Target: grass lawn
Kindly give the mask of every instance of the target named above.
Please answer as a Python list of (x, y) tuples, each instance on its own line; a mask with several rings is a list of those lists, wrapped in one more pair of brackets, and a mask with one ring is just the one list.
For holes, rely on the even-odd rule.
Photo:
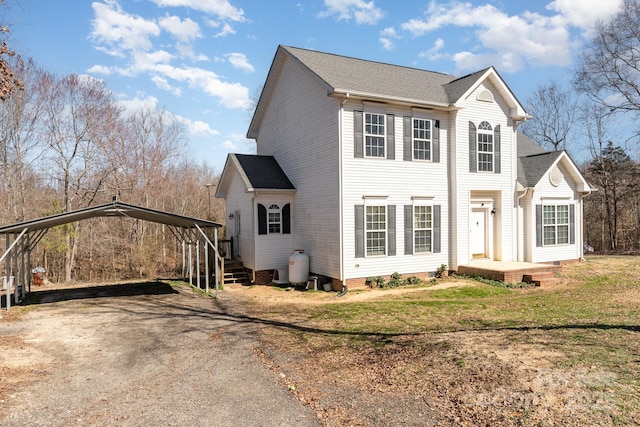
[[(443, 289), (427, 287), (405, 292), (398, 289), (386, 291), (374, 298), (323, 299), (321, 303), (307, 303), (308, 297), (251, 304), (253, 315), (285, 323), (285, 327), (265, 329), (262, 337), (266, 356), (287, 353), (288, 381), (300, 384), (295, 388), (303, 400), (315, 399), (316, 405), (329, 407), (335, 395), (346, 394), (349, 399), (364, 391), (371, 397), (359, 404), (362, 409), (377, 402), (403, 404), (406, 410), (410, 396), (426, 403), (437, 425), (640, 425), (640, 261), (635, 257), (611, 257), (591, 256), (586, 262), (564, 267), (559, 282), (544, 288), (508, 289), (471, 280), (443, 279), (440, 283), (459, 280), (459, 286)], [(326, 417), (336, 423), (361, 420), (363, 425), (394, 425), (354, 407)]]

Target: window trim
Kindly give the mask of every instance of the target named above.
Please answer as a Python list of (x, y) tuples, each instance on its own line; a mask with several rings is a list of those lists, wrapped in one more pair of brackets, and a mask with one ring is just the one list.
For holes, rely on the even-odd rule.
[[(569, 203), (542, 203), (542, 247), (561, 246), (567, 246), (571, 244), (571, 226), (570, 213), (571, 209)], [(558, 208), (562, 207), (566, 208), (565, 217), (566, 222), (559, 223)], [(560, 227), (566, 228), (566, 242), (558, 242), (559, 231)], [(546, 208), (553, 208), (553, 223), (547, 223), (546, 212), (547, 212)], [(553, 229), (553, 243), (547, 243), (547, 236), (546, 229)]]
[[(368, 203), (365, 200), (364, 211), (364, 252), (365, 258), (378, 257), (384, 257), (388, 255), (388, 224), (389, 219), (388, 216), (388, 207), (386, 203), (381, 203), (379, 201)], [(369, 208), (382, 208), (384, 215), (384, 225), (383, 229), (369, 229)], [(383, 253), (370, 253), (369, 236), (370, 233), (383, 233), (384, 242)]]
[[(434, 120), (430, 118), (419, 117), (411, 117), (411, 124), (412, 160), (419, 161), (429, 162), (433, 162), (433, 154)], [(428, 139), (420, 138), (416, 138), (416, 125), (415, 127), (417, 121), (425, 122), (429, 122), (429, 130), (428, 128), (429, 137)], [(428, 143), (428, 147), (429, 158), (420, 158), (416, 157), (416, 142), (421, 141)]]
[[(432, 204), (421, 204), (414, 204), (412, 207), (412, 225), (413, 223), (412, 232), (413, 230), (412, 236), (413, 254), (420, 255), (432, 254), (434, 247), (434, 209)], [(430, 235), (430, 242), (428, 251), (418, 251), (416, 248), (416, 233), (420, 231), (428, 231)], [(430, 217), (429, 221), (430, 227), (417, 228), (416, 224), (416, 208), (430, 208), (428, 213)]]
[[(476, 132), (476, 163), (477, 161), (476, 171), (482, 173), (495, 173), (495, 158), (496, 154), (495, 141), (494, 128), (488, 121), (484, 120), (478, 125)], [(481, 144), (490, 144), (485, 141), (479, 141), (482, 135), (490, 137), (491, 151), (481, 150)], [(483, 155), (490, 156), (490, 162), (481, 162), (481, 156)], [(490, 170), (481, 169), (481, 165), (486, 165), (490, 165)], [(490, 129), (485, 129), (487, 125)]]
[[(384, 112), (368, 111), (363, 111), (363, 158), (383, 159), (387, 159), (387, 116)], [(369, 146), (368, 142), (370, 138), (382, 138), (382, 155), (371, 155), (367, 154)], [(374, 126), (382, 128), (382, 133), (376, 134), (367, 132), (367, 126)], [(367, 116), (379, 116), (380, 120), (377, 124), (367, 124)]]

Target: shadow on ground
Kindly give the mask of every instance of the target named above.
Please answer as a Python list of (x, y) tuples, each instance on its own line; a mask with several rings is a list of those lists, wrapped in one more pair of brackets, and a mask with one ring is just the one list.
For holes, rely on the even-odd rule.
[(25, 300), (19, 304), (24, 306), (53, 303), (62, 301), (114, 297), (123, 297), (145, 295), (158, 295), (175, 294), (179, 293), (168, 284), (158, 281), (95, 286), (50, 290), (34, 290), (28, 294)]

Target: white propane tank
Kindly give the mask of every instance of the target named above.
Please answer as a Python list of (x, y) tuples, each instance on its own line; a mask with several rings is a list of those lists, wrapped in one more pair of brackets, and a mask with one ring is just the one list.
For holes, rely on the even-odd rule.
[(309, 256), (304, 253), (304, 250), (298, 249), (295, 249), (289, 258), (289, 282), (293, 284), (298, 284), (307, 283), (309, 275)]

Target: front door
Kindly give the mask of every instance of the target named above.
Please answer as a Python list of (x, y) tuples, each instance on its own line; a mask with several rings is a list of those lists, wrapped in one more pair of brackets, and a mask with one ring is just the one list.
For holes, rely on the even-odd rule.
[(487, 258), (487, 224), (486, 222), (487, 210), (483, 208), (473, 208), (471, 214), (470, 223), (470, 246), (472, 258), (473, 259)]

